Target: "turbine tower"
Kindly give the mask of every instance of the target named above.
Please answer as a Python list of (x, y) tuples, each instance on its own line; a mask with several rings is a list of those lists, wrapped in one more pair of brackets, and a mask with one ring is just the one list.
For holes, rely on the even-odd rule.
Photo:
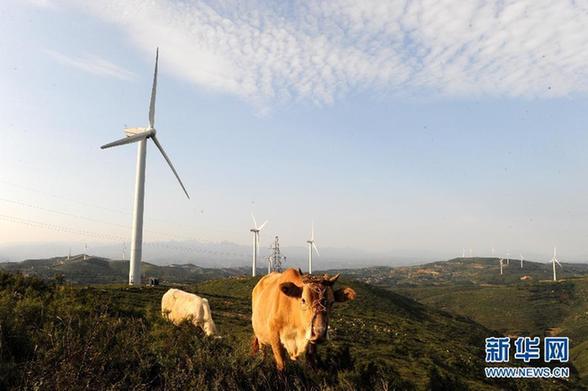
[(499, 259), (500, 267), (500, 275), (503, 275), (503, 258), (501, 258)]
[(318, 249), (315, 243), (314, 236), (314, 224), (312, 224), (311, 229), (311, 239), (307, 241), (308, 247), (308, 273), (312, 275), (312, 264), (313, 248), (317, 255), (318, 256), (320, 256)]
[(147, 128), (129, 128), (125, 129), (126, 137), (110, 143), (101, 146), (102, 149), (138, 142), (138, 147), (133, 217), (129, 277), (129, 285), (141, 285), (141, 268), (143, 233), (144, 196), (145, 184), (145, 165), (147, 145), (147, 140), (151, 139), (159, 150), (171, 169), (188, 199), (190, 198), (180, 178), (173, 165), (156, 136), (155, 121), (155, 109), (157, 82), (158, 63), (158, 50), (157, 48), (154, 74), (149, 107), (149, 123)]
[(255, 218), (252, 212), (251, 216), (253, 220), (254, 227), (250, 229), (250, 232), (253, 232), (253, 247), (252, 270), (252, 276), (255, 277), (256, 275), (256, 269), (257, 261), (259, 246), (259, 241), (260, 243), (259, 236), (260, 232), (265, 226), (269, 222), (267, 220), (260, 226), (258, 226)]
[(522, 254), (520, 254), (520, 266), (521, 270), (523, 268), (524, 258)]
[(562, 266), (558, 259), (557, 260), (556, 251), (556, 247), (554, 247), (554, 254), (552, 259), (553, 273), (553, 281), (557, 281), (556, 268), (556, 262), (562, 269)]

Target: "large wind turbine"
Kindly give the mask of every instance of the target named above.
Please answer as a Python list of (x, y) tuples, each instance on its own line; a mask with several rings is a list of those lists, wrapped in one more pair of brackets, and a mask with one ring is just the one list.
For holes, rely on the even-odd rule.
[(145, 165), (147, 144), (147, 140), (151, 139), (164, 157), (180, 184), (184, 192), (189, 200), (189, 196), (178, 174), (162, 146), (156, 137), (155, 120), (155, 109), (157, 82), (158, 64), (158, 50), (157, 48), (154, 74), (149, 109), (149, 123), (147, 128), (129, 128), (125, 129), (126, 137), (100, 147), (103, 149), (138, 142), (138, 148), (135, 187), (135, 193), (133, 217), (131, 250), (129, 276), (129, 285), (141, 285), (141, 277), (142, 241), (143, 233), (144, 192), (145, 186)]
[(500, 274), (503, 275), (503, 260), (504, 262), (503, 258), (501, 258), (499, 259), (500, 267)]
[(255, 218), (252, 212), (251, 216), (253, 220), (254, 227), (250, 229), (250, 232), (253, 232), (253, 247), (252, 270), (252, 276), (255, 277), (256, 275), (256, 268), (259, 246), (259, 241), (260, 243), (259, 236), (260, 232), (268, 222), (267, 220), (260, 226), (258, 226)]
[(314, 224), (312, 224), (311, 229), (311, 239), (307, 241), (308, 247), (308, 273), (312, 275), (312, 264), (313, 248), (317, 255), (318, 256), (320, 256), (318, 249), (315, 243), (314, 236)]
[(556, 270), (556, 262), (562, 269), (562, 266), (558, 259), (557, 260), (556, 251), (556, 247), (554, 247), (554, 254), (552, 259), (553, 273), (553, 281), (557, 281)]

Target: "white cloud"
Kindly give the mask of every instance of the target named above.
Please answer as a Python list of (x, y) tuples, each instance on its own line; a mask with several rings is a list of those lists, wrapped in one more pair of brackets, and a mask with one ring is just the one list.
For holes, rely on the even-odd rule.
[[(159, 45), (162, 51), (162, 61), (171, 71), (199, 85), (235, 94), (262, 107), (273, 102), (309, 101), (319, 104), (328, 104), (348, 94), (373, 89), (400, 95), (417, 92), (446, 96), (505, 96), (536, 98), (587, 93), (588, 89), (588, 8), (585, 2), (541, 0), (477, 0), (363, 1), (351, 0), (274, 2), (261, 0), (241, 1), (218, 0), (214, 1), (129, 0), (123, 1), (85, 2), (85, 10), (121, 27), (136, 44), (152, 53), (154, 46)], [(78, 1), (62, 0), (78, 6)]]
[(85, 55), (81, 57), (74, 57), (68, 56), (56, 51), (50, 50), (44, 50), (47, 54), (59, 63), (79, 69), (86, 72), (97, 75), (117, 78), (123, 80), (131, 80), (136, 78), (135, 74), (102, 58), (95, 55)]

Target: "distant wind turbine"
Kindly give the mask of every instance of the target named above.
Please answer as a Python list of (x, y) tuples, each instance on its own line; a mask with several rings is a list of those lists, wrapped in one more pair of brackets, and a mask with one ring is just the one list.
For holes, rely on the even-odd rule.
[(522, 254), (520, 254), (520, 266), (521, 270), (523, 268), (524, 258)]
[(465, 248), (462, 248), (462, 258), (465, 258)]
[(504, 259), (502, 258), (499, 259), (500, 269), (500, 275), (503, 275), (503, 263)]
[(256, 267), (260, 240), (259, 237), (260, 232), (265, 226), (268, 222), (267, 220), (260, 226), (258, 226), (255, 218), (252, 212), (251, 216), (253, 220), (254, 227), (250, 229), (250, 232), (253, 232), (253, 248), (252, 271), (252, 276), (255, 277), (256, 275)]
[(129, 285), (141, 285), (141, 271), (143, 228), (144, 201), (145, 179), (145, 166), (147, 143), (148, 138), (152, 140), (170, 167), (184, 192), (189, 200), (189, 196), (178, 174), (173, 165), (156, 136), (155, 121), (155, 109), (157, 82), (158, 66), (158, 50), (157, 48), (154, 74), (149, 109), (149, 123), (147, 128), (129, 128), (125, 129), (126, 137), (110, 143), (101, 146), (102, 149), (138, 142), (138, 147), (133, 218), (131, 250), (129, 274)]
[(510, 263), (510, 254), (509, 250), (507, 250), (506, 257), (506, 264), (509, 265)]
[(318, 256), (320, 256), (318, 249), (315, 243), (314, 236), (314, 224), (312, 224), (311, 229), (311, 239), (307, 241), (308, 247), (308, 273), (312, 275), (312, 264), (313, 248), (317, 255)]
[(556, 263), (561, 267), (559, 268), (563, 268), (561, 264), (557, 258), (556, 253), (556, 247), (554, 247), (554, 252), (552, 260), (553, 272), (553, 281), (557, 281), (556, 268)]

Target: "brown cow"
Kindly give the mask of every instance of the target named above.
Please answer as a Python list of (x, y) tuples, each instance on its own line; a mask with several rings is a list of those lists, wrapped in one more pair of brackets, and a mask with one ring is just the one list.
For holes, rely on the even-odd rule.
[(284, 366), (283, 347), (292, 360), (296, 360), (303, 352), (315, 350), (315, 344), (319, 343), (325, 339), (327, 335), (329, 316), (334, 302), (342, 302), (355, 299), (356, 293), (352, 288), (341, 288), (335, 291), (332, 286), (340, 275), (331, 277), (327, 276), (304, 275), (295, 269), (289, 269), (281, 273), (274, 272), (263, 277), (254, 288), (252, 294), (252, 324), (254, 332), (253, 348), (254, 352), (266, 345), (271, 346), (278, 370), (283, 370)]

